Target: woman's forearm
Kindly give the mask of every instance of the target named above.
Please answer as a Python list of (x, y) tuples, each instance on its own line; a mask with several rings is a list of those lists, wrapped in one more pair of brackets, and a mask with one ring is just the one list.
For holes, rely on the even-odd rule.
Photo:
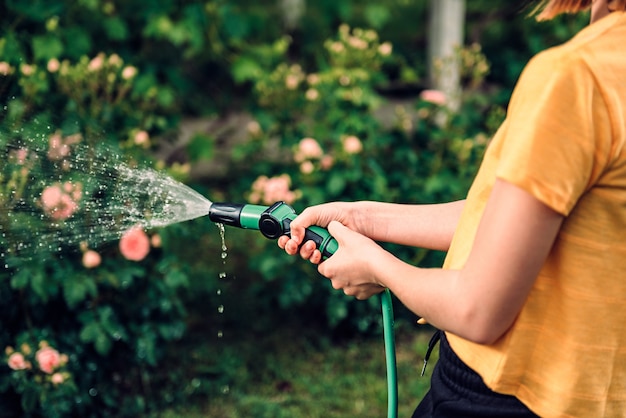
[(375, 241), (393, 243), (438, 250), (446, 251), (449, 247), (460, 217), (465, 201), (461, 200), (449, 203), (412, 205), (367, 201), (357, 202), (353, 208), (355, 224), (358, 226), (357, 230)]

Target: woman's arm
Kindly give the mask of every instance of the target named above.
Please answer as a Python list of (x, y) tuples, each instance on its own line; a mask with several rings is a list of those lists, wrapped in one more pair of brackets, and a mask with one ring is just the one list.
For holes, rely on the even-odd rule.
[(439, 204), (427, 204), (415, 205), (374, 202), (360, 202), (359, 211), (355, 214), (356, 222), (364, 232), (363, 234), (376, 241), (385, 242), (444, 251), (448, 250), (459, 220), (465, 201), (461, 201)]
[(460, 270), (425, 269), (404, 263), (369, 239), (335, 222), (329, 224), (329, 230), (339, 243), (338, 252), (318, 266), (320, 273), (330, 279), (334, 287), (358, 298), (367, 298), (386, 286), (411, 310), (439, 328), (479, 343), (490, 343), (498, 339), (511, 325), (518, 314), (552, 246), (561, 225), (563, 217), (523, 190), (502, 180), (497, 180), (480, 223), (467, 264)]
[(279, 238), (279, 246), (292, 255), (300, 251), (301, 256), (318, 264), (322, 256), (311, 241), (301, 246), (305, 228), (312, 225), (326, 226), (335, 219), (350, 229), (377, 241), (446, 251), (449, 247), (465, 202), (465, 200), (447, 203), (419, 205), (397, 204), (369, 201), (328, 203), (307, 208), (291, 223), (291, 239), (284, 237)]

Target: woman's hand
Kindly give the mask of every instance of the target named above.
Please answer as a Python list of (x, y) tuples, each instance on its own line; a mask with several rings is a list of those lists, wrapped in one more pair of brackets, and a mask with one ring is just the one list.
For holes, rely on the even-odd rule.
[(291, 232), (290, 236), (283, 236), (278, 239), (278, 245), (290, 255), (294, 255), (300, 253), (301, 257), (315, 264), (319, 264), (322, 260), (322, 256), (320, 252), (313, 241), (303, 242), (305, 235), (305, 229), (310, 226), (315, 225), (325, 228), (334, 220), (338, 221), (352, 229), (357, 229), (353, 219), (353, 212), (352, 208), (354, 204), (345, 202), (335, 202), (314, 206), (307, 208), (290, 223)]
[(381, 292), (385, 288), (378, 281), (376, 274), (377, 261), (389, 254), (371, 239), (351, 230), (338, 222), (332, 221), (328, 226), (329, 233), (338, 241), (338, 249), (334, 254), (319, 265), (318, 271), (331, 281), (333, 288), (344, 291), (346, 295), (355, 297), (362, 300)]

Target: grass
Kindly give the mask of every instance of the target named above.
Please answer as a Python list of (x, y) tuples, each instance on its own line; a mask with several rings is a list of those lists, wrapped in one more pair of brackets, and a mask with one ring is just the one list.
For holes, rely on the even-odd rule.
[[(186, 406), (171, 409), (159, 415), (164, 418), (235, 417), (275, 418), (358, 417), (387, 417), (387, 386), (383, 337), (356, 338), (337, 342), (320, 334), (321, 330), (301, 329), (293, 325), (284, 326), (281, 322), (280, 327), (266, 333), (226, 336), (220, 338), (199, 334), (189, 348), (189, 365), (187, 387), (190, 401)], [(424, 377), (419, 376), (431, 331), (400, 324), (396, 330), (396, 348), (399, 394), (399, 417), (408, 417), (429, 387), (430, 373)], [(428, 368), (430, 372), (436, 360), (435, 355)]]

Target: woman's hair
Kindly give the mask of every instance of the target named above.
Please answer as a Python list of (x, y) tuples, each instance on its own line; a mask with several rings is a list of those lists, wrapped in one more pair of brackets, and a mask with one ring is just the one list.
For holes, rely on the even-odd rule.
[[(541, 0), (534, 12), (538, 20), (547, 20), (563, 13), (575, 13), (586, 10), (592, 5), (593, 0)], [(608, 0), (610, 10), (626, 10), (626, 0)]]

